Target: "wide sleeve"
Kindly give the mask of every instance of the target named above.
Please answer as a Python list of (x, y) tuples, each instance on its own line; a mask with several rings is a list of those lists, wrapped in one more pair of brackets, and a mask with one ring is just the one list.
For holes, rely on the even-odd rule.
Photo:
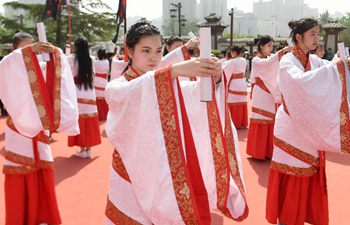
[(0, 97), (8, 112), (11, 117), (14, 124), (19, 133), (23, 135), (31, 138), (37, 135), (43, 128), (33, 97), (31, 88), (29, 83), (27, 71), (24, 62), (21, 49), (17, 49), (3, 59), (0, 65)]
[(344, 141), (349, 143), (350, 139), (349, 132), (349, 109), (347, 91), (347, 84), (349, 77), (348, 70), (344, 65), (343, 60), (336, 63), (324, 63), (320, 60), (319, 68), (315, 68), (310, 71), (304, 72), (290, 56), (281, 60), (279, 74), (279, 86), (282, 93), (286, 109), (293, 123), (309, 144), (316, 149), (336, 152), (343, 151), (349, 146)]
[(61, 100), (60, 98), (61, 104), (61, 113), (60, 124), (57, 131), (66, 133), (68, 135), (72, 136), (76, 135), (80, 133), (79, 128), (78, 119), (79, 115), (77, 103), (76, 91), (74, 82), (73, 77), (70, 66), (66, 57), (61, 50), (60, 52), (61, 58)]
[(191, 59), (186, 46), (181, 46), (172, 51), (162, 58), (162, 59), (159, 65), (158, 64), (158, 68), (161, 68), (165, 66)]
[(117, 60), (114, 56), (111, 63), (111, 73), (110, 80), (113, 80), (120, 77), (121, 76), (123, 71), (126, 67), (128, 64), (128, 62), (123, 62), (125, 61)]
[[(162, 97), (167, 97), (172, 94), (166, 90), (157, 94), (155, 75), (156, 71), (151, 71), (135, 79), (128, 81), (123, 76), (109, 82), (106, 87), (105, 98), (109, 106), (109, 111), (106, 124), (106, 133), (108, 138), (119, 153), (131, 182), (132, 187), (139, 204), (143, 211), (154, 224), (183, 224), (176, 198), (171, 172), (172, 167), (170, 167), (168, 161), (175, 158), (168, 157), (168, 152), (176, 151), (178, 149), (171, 149), (167, 151), (165, 134), (163, 130), (162, 126), (167, 125), (162, 123), (160, 109), (160, 105), (167, 106), (163, 101), (158, 99)], [(117, 203), (119, 199), (114, 199), (111, 189), (109, 194), (111, 201)], [(173, 108), (167, 107), (165, 114), (172, 112)], [(173, 117), (163, 116), (163, 119), (173, 121)], [(168, 80), (174, 87), (173, 83), (169, 78)], [(164, 216), (159, 217), (160, 213)], [(180, 161), (177, 159), (176, 164)]]

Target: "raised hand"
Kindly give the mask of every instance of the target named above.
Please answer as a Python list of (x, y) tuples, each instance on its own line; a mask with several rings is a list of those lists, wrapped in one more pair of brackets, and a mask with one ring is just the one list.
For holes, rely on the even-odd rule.
[(217, 63), (212, 59), (203, 59), (197, 58), (195, 59), (189, 60), (182, 62), (174, 64), (171, 67), (171, 75), (173, 79), (180, 76), (188, 77), (205, 76), (214, 76), (217, 72)]
[(54, 52), (54, 48), (55, 49), (53, 45), (47, 42), (37, 42), (31, 45), (31, 47), (33, 52), (37, 52), (41, 53), (43, 52), (47, 53), (51, 53)]

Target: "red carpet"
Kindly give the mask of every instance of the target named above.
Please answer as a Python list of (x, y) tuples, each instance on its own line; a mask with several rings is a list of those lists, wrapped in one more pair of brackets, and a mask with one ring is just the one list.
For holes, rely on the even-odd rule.
[[(78, 158), (73, 154), (80, 148), (76, 147), (71, 148), (67, 147), (67, 136), (63, 134), (53, 134), (53, 141), (51, 145), (55, 162), (56, 193), (57, 193), (58, 204), (63, 224), (72, 225), (100, 225), (105, 224), (105, 220), (104, 211), (106, 203), (109, 178), (109, 169), (113, 148), (106, 137), (104, 130), (105, 125), (105, 121), (100, 121), (100, 127), (102, 138), (102, 144), (92, 148), (92, 159), (86, 159)], [(268, 224), (265, 219), (265, 203), (266, 191), (269, 168), (270, 161), (263, 161), (255, 160), (246, 155), (246, 145), (247, 129), (238, 130), (240, 145), (240, 150), (242, 159), (249, 211), (249, 215), (247, 219), (239, 224), (250, 225), (264, 225)], [(348, 210), (350, 207), (350, 196), (348, 192), (350, 189), (350, 156), (328, 153), (327, 156), (326, 171), (328, 180), (330, 224), (345, 225), (349, 224), (347, 217)], [(212, 212), (212, 217), (213, 225), (231, 225), (238, 223), (225, 218), (217, 212)], [(4, 192), (3, 188), (4, 176), (1, 172), (0, 177), (0, 224), (4, 224)], [(2, 169), (4, 150), (4, 132), (5, 118), (0, 118), (0, 164)], [(247, 109), (250, 110), (250, 104)]]

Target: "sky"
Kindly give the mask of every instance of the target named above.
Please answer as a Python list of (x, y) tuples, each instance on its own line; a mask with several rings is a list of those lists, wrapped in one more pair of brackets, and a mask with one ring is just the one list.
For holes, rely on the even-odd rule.
[[(162, 8), (163, 0), (127, 0), (127, 16), (136, 16), (145, 17), (150, 20), (156, 18), (161, 17), (162, 13)], [(343, 13), (350, 12), (350, 8), (343, 4), (350, 4), (342, 0), (304, 0), (304, 3), (309, 5), (312, 8), (318, 8), (320, 13), (325, 12), (327, 8), (331, 15), (338, 11)], [(253, 8), (253, 2), (257, 2), (260, 0), (228, 0), (228, 9), (237, 7), (239, 10), (243, 10), (245, 13), (252, 12)], [(112, 8), (114, 12), (117, 12), (119, 0), (102, 0)], [(0, 12), (3, 12), (2, 4), (10, 0), (0, 0)], [(266, 0), (262, 0), (265, 2)], [(196, 1), (199, 2), (199, 0)]]
[[(148, 1), (144, 0), (127, 0), (127, 16), (137, 16), (145, 17), (148, 19), (153, 19), (159, 17), (161, 17), (162, 13), (162, 0), (152, 0)], [(328, 8), (329, 13), (333, 14), (338, 11), (343, 13), (350, 12), (350, 8), (343, 4), (347, 1), (339, 0), (304, 0), (304, 3), (308, 5), (312, 8), (318, 8), (319, 13), (325, 12)], [(260, 0), (227, 0), (229, 9), (237, 7), (239, 10), (243, 10), (245, 13), (253, 11), (253, 2), (257, 2)], [(102, 0), (106, 3), (111, 6), (114, 10), (116, 12), (118, 8), (118, 0)], [(263, 0), (264, 3), (269, 0)], [(349, 4), (348, 2), (344, 4)], [(196, 1), (199, 2), (199, 0)], [(149, 3), (152, 2), (152, 4)]]

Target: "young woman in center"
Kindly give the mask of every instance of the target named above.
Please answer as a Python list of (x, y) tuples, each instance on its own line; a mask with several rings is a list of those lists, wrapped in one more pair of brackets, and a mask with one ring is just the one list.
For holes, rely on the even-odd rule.
[[(107, 224), (207, 224), (211, 224), (210, 208), (217, 209), (229, 218), (240, 221), (247, 217), (248, 211), (245, 199), (243, 178), (242, 180), (237, 135), (227, 112), (224, 79), (221, 80), (222, 74), (221, 64), (218, 58), (183, 60), (190, 59), (186, 45), (178, 48), (168, 54), (162, 60), (162, 44), (159, 30), (148, 22), (140, 21), (131, 26), (126, 35), (126, 44), (129, 55), (129, 65), (121, 77), (110, 82), (106, 89), (106, 100), (110, 109), (106, 124), (106, 134), (115, 148), (110, 174), (110, 185), (106, 210)], [(213, 76), (213, 102), (200, 102), (199, 81), (177, 81), (179, 76), (191, 77), (200, 76)]]

